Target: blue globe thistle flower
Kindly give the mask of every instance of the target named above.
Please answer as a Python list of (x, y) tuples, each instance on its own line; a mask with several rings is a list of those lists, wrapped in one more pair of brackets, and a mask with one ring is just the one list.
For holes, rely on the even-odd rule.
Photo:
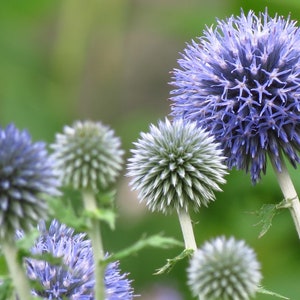
[(246, 300), (255, 295), (259, 288), (259, 284), (262, 277), (260, 270), (260, 265), (256, 258), (256, 254), (251, 248), (247, 246), (243, 240), (238, 241), (233, 238), (226, 239), (222, 236), (205, 243), (201, 248), (195, 251), (192, 257), (187, 271), (188, 275), (188, 283), (194, 295), (202, 299), (211, 300), (226, 300), (230, 299), (241, 300)]
[(218, 144), (213, 140), (215, 139), (202, 129), (197, 127), (195, 123), (184, 123), (183, 120), (177, 120), (171, 123), (166, 119), (165, 122), (159, 122), (157, 127), (151, 124), (149, 133), (141, 133), (141, 137), (135, 144), (135, 149), (131, 150), (133, 156), (129, 159), (127, 175), (132, 177), (130, 184), (133, 190), (139, 191), (138, 197), (141, 201), (146, 200), (146, 205), (153, 211), (171, 212), (175, 210), (180, 211), (181, 209), (188, 211), (189, 206), (197, 212), (201, 205), (207, 206), (209, 202), (215, 199), (214, 191), (221, 191), (219, 184), (225, 183), (226, 166), (223, 163), (224, 158)]
[(44, 195), (59, 195), (58, 189), (59, 183), (57, 179), (57, 174), (54, 172), (52, 159), (49, 157), (44, 142), (39, 142), (33, 143), (30, 134), (25, 130), (21, 131), (11, 124), (4, 128), (0, 127), (0, 239), (10, 240), (14, 239), (15, 231), (19, 229), (26, 231), (38, 222), (39, 218), (47, 218), (47, 205)]
[[(74, 235), (74, 229), (70, 228), (63, 224), (60, 224), (57, 220), (53, 220), (47, 230), (44, 222), (40, 222), (39, 227), (40, 235), (35, 244), (31, 250), (31, 254), (38, 255), (48, 254), (62, 259), (62, 265), (51, 264), (50, 262), (32, 258), (26, 258), (26, 268), (29, 279), (37, 281), (41, 286), (41, 288), (33, 290), (31, 294), (47, 299), (56, 299), (61, 300), (65, 299), (82, 300), (94, 300), (94, 289), (95, 283), (93, 254), (90, 240), (86, 239), (86, 234), (80, 233)], [(105, 275), (106, 300), (133, 300), (133, 290), (131, 286), (131, 281), (127, 279), (127, 274), (120, 274), (119, 265), (118, 261), (108, 264)]]
[(180, 69), (174, 69), (174, 79), (171, 84), (176, 88), (172, 91), (172, 114), (176, 117), (182, 117), (186, 120), (197, 121), (198, 125), (204, 127), (211, 132), (222, 145), (229, 168), (235, 167), (239, 169), (250, 170), (252, 182), (256, 183), (261, 177), (261, 172), (265, 173), (267, 154), (280, 173), (283, 159), (281, 152), (285, 154), (294, 167), (299, 162), (300, 136), (300, 31), (295, 22), (278, 16), (271, 18), (266, 11), (256, 16), (251, 10), (246, 16), (243, 12), (237, 17), (232, 16), (225, 20), (218, 20), (216, 28), (207, 28), (204, 32), (204, 36), (188, 45), (182, 57), (179, 61)]
[(57, 134), (55, 142), (51, 146), (54, 150), (53, 155), (57, 162), (57, 167), (61, 174), (62, 181), (64, 185), (69, 185), (76, 189), (90, 189), (95, 192), (107, 187), (110, 184), (115, 182), (117, 175), (121, 172), (123, 160), (122, 157), (124, 151), (120, 149), (121, 142), (119, 138), (115, 136), (113, 130), (99, 122), (86, 121), (82, 122), (78, 121), (71, 126), (65, 126), (62, 134)]

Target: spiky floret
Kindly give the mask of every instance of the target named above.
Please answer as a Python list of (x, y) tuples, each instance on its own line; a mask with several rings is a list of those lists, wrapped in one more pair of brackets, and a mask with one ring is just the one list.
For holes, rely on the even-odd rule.
[(45, 195), (58, 195), (59, 193), (57, 189), (59, 185), (59, 181), (57, 179), (57, 175), (54, 170), (54, 165), (46, 150), (45, 143), (41, 142), (32, 142), (30, 134), (26, 130), (20, 131), (12, 123), (4, 128), (0, 128), (0, 239), (14, 239), (16, 229), (19, 229), (26, 231), (41, 218), (46, 218), (48, 209)]
[(202, 299), (211, 300), (247, 300), (256, 294), (262, 277), (260, 270), (260, 265), (256, 258), (256, 254), (251, 248), (247, 246), (243, 240), (238, 241), (231, 237), (228, 239), (222, 236), (205, 243), (201, 248), (195, 251), (190, 261), (188, 272), (188, 284), (194, 295)]
[(215, 198), (214, 191), (220, 191), (219, 184), (225, 183), (224, 175), (226, 174), (226, 167), (223, 163), (222, 151), (218, 149), (219, 144), (214, 142), (214, 138), (202, 129), (198, 128), (195, 123), (189, 123), (185, 124), (182, 120), (177, 120), (171, 124), (166, 118), (165, 122), (160, 121), (157, 127), (151, 124), (149, 133), (141, 133), (141, 138), (134, 144), (136, 148), (131, 150), (133, 156), (129, 159), (128, 166), (128, 176), (132, 177), (130, 184), (133, 190), (139, 191), (138, 196), (140, 200), (146, 200), (146, 205), (153, 211), (172, 212), (170, 211), (183, 209), (187, 211), (189, 207), (197, 211), (201, 205), (205, 206)]
[[(32, 290), (33, 295), (42, 297), (44, 299), (56, 299), (61, 300), (65, 299), (88, 300), (94, 300), (94, 288), (95, 284), (93, 254), (90, 240), (86, 239), (86, 235), (81, 233), (75, 234), (73, 229), (61, 224), (56, 220), (52, 220), (48, 231), (44, 222), (40, 222), (39, 227), (40, 235), (30, 253), (36, 255), (43, 255), (48, 254), (57, 258), (61, 258), (61, 264), (51, 264), (51, 262), (33, 258), (27, 258), (25, 262), (27, 272), (29, 279), (37, 281), (41, 285), (40, 288)], [(105, 300), (133, 300), (133, 290), (131, 286), (131, 281), (127, 279), (127, 274), (121, 274), (119, 268), (119, 262), (113, 262), (108, 265), (104, 277), (106, 292)]]
[(82, 122), (78, 121), (71, 126), (65, 126), (62, 134), (57, 134), (55, 142), (51, 146), (54, 151), (54, 157), (57, 162), (57, 166), (61, 173), (63, 184), (72, 186), (76, 189), (91, 189), (95, 192), (104, 188), (115, 181), (122, 167), (122, 158), (123, 152), (120, 148), (121, 144), (120, 139), (116, 137), (113, 130), (99, 122), (86, 121)]
[(104, 281), (105, 282), (106, 296), (106, 300), (131, 300), (135, 297), (133, 294), (133, 289), (131, 286), (131, 281), (127, 279), (128, 274), (126, 273), (121, 274), (120, 271), (119, 266), (119, 262), (117, 261), (109, 264), (108, 265), (106, 269)]
[(172, 92), (172, 115), (191, 121), (197, 121), (198, 125), (204, 127), (211, 132), (222, 145), (229, 168), (235, 167), (239, 169), (249, 170), (254, 184), (261, 178), (261, 172), (265, 173), (267, 154), (281, 172), (282, 158), (281, 151), (285, 154), (294, 167), (299, 162), (300, 136), (300, 32), (294, 21), (277, 16), (271, 18), (266, 11), (257, 16), (251, 11), (246, 15), (242, 12), (238, 17), (232, 16), (225, 20), (219, 20), (215, 28), (207, 28), (204, 32), (204, 36), (197, 41), (192, 41), (186, 48), (182, 58), (178, 61), (181, 68), (175, 70), (172, 84), (175, 88)]

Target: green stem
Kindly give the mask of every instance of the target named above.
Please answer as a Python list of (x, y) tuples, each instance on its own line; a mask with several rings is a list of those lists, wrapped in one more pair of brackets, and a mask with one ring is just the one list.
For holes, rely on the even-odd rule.
[[(104, 253), (101, 232), (100, 224), (99, 220), (93, 218), (90, 221), (90, 227), (88, 233), (90, 239), (91, 239), (93, 250), (93, 254), (95, 266), (95, 278), (96, 282), (95, 287), (95, 300), (101, 300), (105, 299), (104, 273), (104, 268), (101, 263), (104, 258)], [(96, 199), (93, 193), (89, 191), (85, 191), (83, 194), (83, 200), (85, 207), (86, 211), (92, 211), (97, 209)]]
[[(194, 234), (193, 228), (190, 216), (188, 211), (182, 209), (177, 211), (181, 228), (185, 245), (185, 249), (191, 249), (195, 251), (197, 250), (197, 247)], [(200, 299), (200, 295), (198, 300), (202, 300), (204, 299)]]
[(23, 300), (31, 300), (32, 298), (30, 286), (28, 278), (26, 275), (25, 271), (21, 264), (18, 262), (17, 255), (17, 249), (15, 245), (11, 242), (7, 241), (3, 241), (1, 245), (3, 253), (5, 257), (9, 271), (11, 277), (13, 282), (14, 288), (18, 296), (18, 299)]
[(181, 228), (184, 240), (186, 250), (187, 249), (197, 250), (197, 247), (194, 235), (192, 224), (190, 216), (188, 212), (182, 209), (178, 211), (178, 215)]
[(282, 161), (281, 172), (278, 171), (274, 163), (275, 162), (272, 162), (273, 166), (273, 168), (277, 177), (278, 182), (286, 202), (286, 205), (289, 209), (291, 213), (299, 239), (300, 237), (300, 204), (299, 199), (291, 179), (285, 164), (283, 160)]

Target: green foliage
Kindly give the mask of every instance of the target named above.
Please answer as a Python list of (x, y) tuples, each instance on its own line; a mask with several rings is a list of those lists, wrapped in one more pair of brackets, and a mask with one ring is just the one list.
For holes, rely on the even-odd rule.
[(37, 229), (32, 229), (31, 231), (26, 233), (22, 238), (17, 240), (16, 242), (16, 246), (18, 250), (17, 257), (18, 260), (21, 265), (23, 261), (23, 258), (27, 256), (27, 257), (31, 255), (30, 250), (34, 244), (35, 241), (39, 235), (39, 233)]
[(0, 300), (5, 300), (10, 299), (11, 296), (13, 291), (13, 288), (11, 279), (7, 277), (2, 277), (1, 279), (0, 277), (1, 282), (0, 287)]
[(57, 219), (58, 220), (62, 223), (79, 231), (83, 232), (87, 230), (88, 229), (88, 225), (86, 221), (86, 217), (84, 216), (80, 216), (75, 212), (74, 208), (70, 199), (60, 199), (60, 200), (52, 198), (49, 198), (48, 203), (51, 214), (52, 217)]
[(148, 237), (142, 236), (137, 242), (130, 246), (122, 250), (111, 255), (107, 258), (105, 259), (105, 263), (108, 263), (113, 261), (120, 260), (129, 256), (133, 255), (142, 250), (148, 247), (154, 248), (165, 249), (170, 249), (171, 247), (178, 246), (183, 246), (183, 243), (176, 240), (176, 239), (168, 237), (164, 237), (164, 236), (160, 234), (158, 234)]
[(111, 229), (114, 230), (115, 228), (115, 223), (116, 215), (114, 211), (111, 210), (113, 209), (98, 209), (90, 211), (85, 210), (83, 216), (87, 217), (89, 219), (103, 221), (108, 224)]
[(282, 299), (287, 299), (287, 300), (291, 298), (288, 298), (279, 294), (265, 289), (266, 288), (260, 287), (259, 288), (258, 293), (265, 294), (265, 295), (269, 295)]
[(278, 214), (277, 204), (264, 204), (259, 210), (254, 213), (259, 217), (257, 218), (261, 219), (259, 221), (255, 226), (261, 225), (261, 230), (259, 234), (259, 238), (260, 238), (264, 235), (265, 235), (272, 225), (272, 221), (276, 214)]
[(194, 250), (190, 249), (184, 249), (180, 254), (175, 257), (171, 259), (167, 259), (167, 263), (162, 267), (157, 270), (154, 274), (156, 275), (160, 275), (164, 273), (168, 273), (172, 270), (176, 263), (186, 258), (186, 257), (190, 257), (193, 254)]

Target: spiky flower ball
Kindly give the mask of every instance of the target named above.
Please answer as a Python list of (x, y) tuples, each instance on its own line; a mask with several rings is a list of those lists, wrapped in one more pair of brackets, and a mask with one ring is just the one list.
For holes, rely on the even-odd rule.
[(283, 158), (280, 152), (283, 152), (294, 166), (299, 162), (300, 136), (300, 31), (295, 22), (278, 16), (270, 17), (267, 12), (256, 15), (251, 11), (246, 15), (242, 12), (239, 17), (232, 16), (225, 20), (219, 20), (215, 28), (207, 28), (204, 32), (204, 36), (188, 45), (182, 57), (179, 61), (180, 69), (175, 69), (172, 83), (175, 88), (172, 92), (172, 114), (177, 117), (196, 122), (211, 132), (222, 145), (229, 168), (235, 167), (239, 169), (250, 170), (252, 180), (255, 184), (261, 177), (261, 171), (265, 172), (267, 155), (271, 158), (280, 173)]
[(195, 123), (189, 123), (185, 124), (182, 120), (177, 120), (171, 124), (166, 118), (165, 122), (160, 121), (157, 127), (151, 124), (149, 133), (141, 133), (141, 137), (135, 144), (135, 149), (131, 150), (133, 156), (129, 159), (128, 168), (128, 176), (132, 177), (130, 184), (134, 190), (139, 191), (138, 198), (145, 201), (150, 210), (155, 211), (169, 212), (182, 209), (187, 211), (189, 207), (197, 211), (201, 205), (206, 205), (215, 198), (214, 191), (220, 191), (219, 184), (225, 183), (224, 175), (226, 174), (226, 167), (223, 163), (224, 158), (218, 144), (214, 142), (214, 138), (202, 129), (198, 128)]
[(247, 246), (243, 240), (238, 241), (233, 238), (219, 237), (209, 242), (206, 242), (201, 248), (195, 251), (190, 261), (188, 272), (188, 284), (194, 295), (202, 299), (211, 300), (226, 300), (230, 299), (237, 300), (245, 300), (249, 299), (256, 294), (262, 277), (260, 270), (260, 265), (257, 260), (255, 252), (251, 248)]
[(26, 231), (37, 223), (40, 218), (44, 218), (48, 215), (47, 210), (47, 203), (45, 199), (45, 195), (58, 195), (59, 193), (57, 189), (59, 185), (54, 169), (53, 162), (48, 155), (44, 142), (32, 142), (30, 134), (26, 130), (20, 131), (12, 124), (4, 128), (0, 127), (0, 239), (4, 240), (9, 240), (14, 239), (15, 231), (19, 229)]
[[(50, 300), (55, 299), (61, 300), (65, 299), (88, 300), (94, 300), (94, 288), (95, 284), (93, 254), (90, 240), (86, 239), (84, 233), (74, 234), (74, 229), (68, 227), (60, 223), (54, 219), (47, 230), (44, 221), (39, 224), (40, 235), (31, 251), (35, 255), (41, 255), (50, 254), (51, 256), (61, 258), (61, 264), (52, 264), (50, 262), (32, 258), (27, 258), (25, 263), (29, 279), (37, 281), (40, 285), (40, 288), (34, 289), (31, 294)], [(120, 274), (119, 265), (118, 261), (108, 264), (104, 277), (106, 292), (106, 296), (104, 300), (133, 300), (133, 290), (131, 286), (131, 281), (127, 279), (127, 274)]]
[(62, 134), (57, 134), (55, 142), (51, 146), (54, 151), (54, 158), (56, 159), (58, 168), (61, 173), (63, 184), (71, 186), (76, 189), (91, 189), (95, 192), (104, 188), (115, 181), (122, 167), (122, 158), (123, 152), (120, 148), (121, 144), (120, 139), (114, 135), (114, 131), (108, 127), (99, 122), (86, 121), (82, 122), (78, 121), (71, 126), (65, 126)]

